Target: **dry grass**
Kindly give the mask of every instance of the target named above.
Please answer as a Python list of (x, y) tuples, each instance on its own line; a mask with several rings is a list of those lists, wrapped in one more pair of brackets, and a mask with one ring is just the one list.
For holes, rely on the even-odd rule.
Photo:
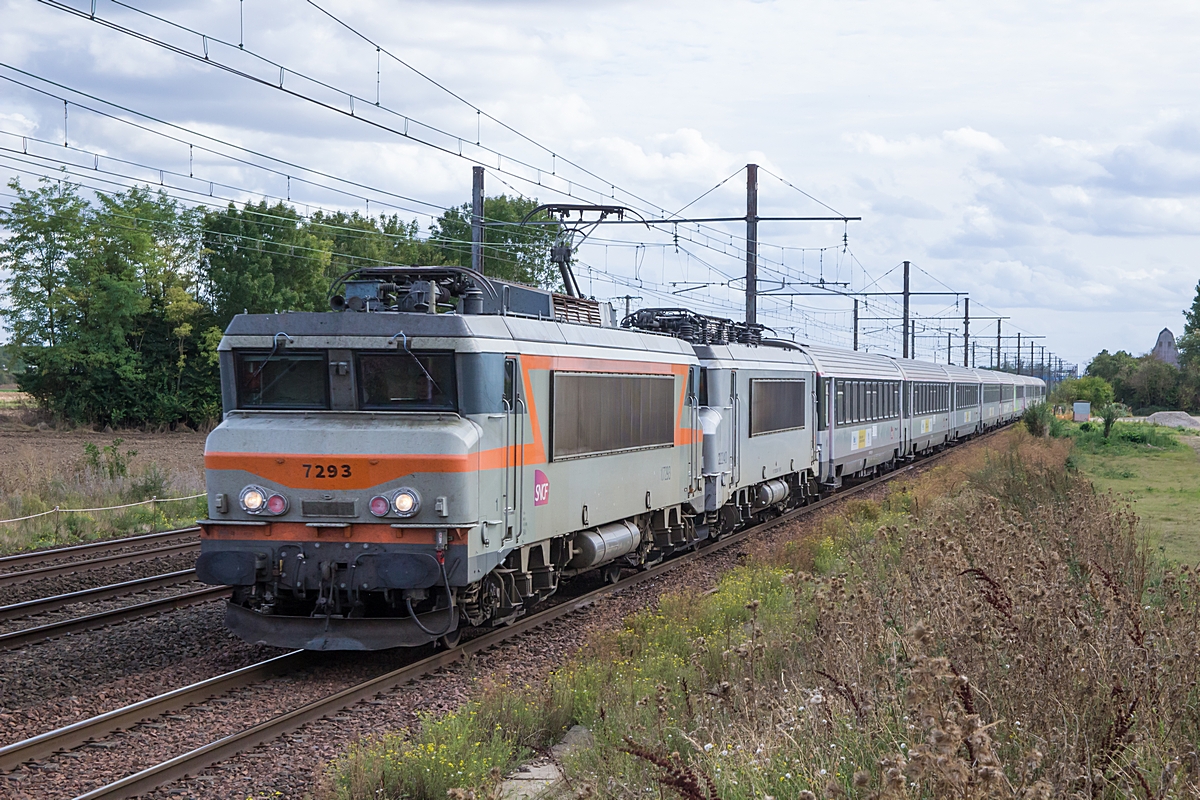
[[(873, 513), (885, 524), (866, 536), (872, 510), (854, 507), (849, 521), (826, 523), (818, 541), (834, 538), (838, 559), (828, 559), (826, 543), (814, 548), (809, 572), (795, 572), (798, 549), (781, 548), (773, 559), (727, 581), (716, 596), (668, 599), (654, 616), (632, 621), (624, 633), (596, 643), (586, 658), (559, 677), (576, 688), (576, 715), (594, 726), (601, 747), (572, 765), (573, 778), (603, 796), (630, 798), (664, 788), (681, 797), (1076, 797), (1184, 797), (1200, 793), (1199, 737), (1200, 581), (1193, 569), (1161, 570), (1145, 562), (1133, 512), (1067, 475), (1068, 446), (1012, 433), (998, 446), (955, 453), (957, 463), (931, 470), (885, 500)], [(916, 514), (903, 522), (895, 518), (903, 506)], [(740, 614), (730, 601), (746, 600)]]
[[(197, 433), (166, 433), (125, 432), (119, 435), (82, 431), (35, 430), (0, 430), (0, 519), (13, 519), (54, 509), (106, 507), (149, 499), (193, 495), (204, 491), (203, 452), (204, 435)], [(203, 511), (203, 503), (193, 501), (122, 510), (69, 515), (49, 515), (24, 522), (0, 525), (0, 553), (140, 532), (193, 522)], [(97, 455), (89, 459), (89, 446)]]
[[(664, 596), (657, 608), (632, 616), (623, 630), (598, 637), (573, 661), (532, 694), (503, 698), (508, 707), (522, 703), (535, 718), (525, 726), (548, 733), (577, 722), (591, 727), (597, 747), (567, 759), (563, 795), (610, 798), (681, 797), (691, 800), (786, 798), (1145, 798), (1200, 796), (1200, 580), (1195, 569), (1148, 562), (1136, 518), (1129, 507), (1095, 491), (1069, 469), (1070, 444), (1013, 432), (954, 453), (941, 465), (895, 488), (881, 501), (855, 501), (799, 541), (756, 553), (712, 594), (689, 592)], [(338, 798), (431, 797), (400, 780), (372, 782), (370, 792), (336, 792)], [(461, 746), (490, 741), (495, 729), (472, 724), (473, 707), (449, 721)], [(364, 756), (352, 754), (334, 766), (330, 777), (353, 775)], [(422, 733), (400, 748), (413, 753)], [(398, 764), (376, 748), (371, 757)]]

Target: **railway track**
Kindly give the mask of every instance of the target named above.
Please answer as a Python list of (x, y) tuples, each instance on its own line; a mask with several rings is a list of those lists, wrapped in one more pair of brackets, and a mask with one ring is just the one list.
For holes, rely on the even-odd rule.
[(125, 538), (8, 556), (0, 558), (0, 587), (8, 586), (68, 574), (121, 565), (133, 564), (199, 550), (198, 527), (190, 527)]
[[(226, 597), (231, 593), (230, 587), (210, 586), (191, 591), (145, 601), (131, 605), (0, 634), (0, 650), (12, 650), (68, 634), (97, 629), (119, 623), (151, 616), (160, 613)], [(70, 595), (61, 595), (44, 601), (57, 601)], [(112, 587), (99, 587), (103, 591), (127, 584), (118, 584)], [(169, 576), (155, 576), (152, 580), (156, 581)], [(93, 589), (71, 594), (88, 594)]]
[(130, 594), (178, 585), (195, 581), (195, 569), (187, 569), (138, 579), (0, 606), (0, 621), (4, 621), (34, 616), (52, 611), (80, 602), (97, 601)]
[[(595, 604), (606, 596), (655, 579), (684, 564), (739, 543), (752, 536), (791, 521), (934, 463), (950, 451), (944, 451), (780, 516), (730, 536), (704, 548), (688, 553), (528, 616), (507, 627), (495, 629), (465, 641), (457, 647), (430, 655), (226, 736), (78, 796), (75, 800), (114, 800), (134, 797), (188, 776), (305, 725), (411, 681)], [(174, 711), (312, 664), (317, 655), (303, 651), (296, 651), (221, 675), (0, 748), (0, 770), (9, 771), (27, 762), (41, 760), (61, 751), (70, 750)]]

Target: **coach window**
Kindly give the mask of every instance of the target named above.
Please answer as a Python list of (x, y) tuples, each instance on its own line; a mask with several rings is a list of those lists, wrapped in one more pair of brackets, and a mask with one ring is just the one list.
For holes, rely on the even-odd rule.
[(235, 351), (235, 367), (237, 386), (237, 406), (243, 409), (275, 409), (320, 410), (330, 408), (328, 380), (327, 355), (323, 352), (257, 352)]

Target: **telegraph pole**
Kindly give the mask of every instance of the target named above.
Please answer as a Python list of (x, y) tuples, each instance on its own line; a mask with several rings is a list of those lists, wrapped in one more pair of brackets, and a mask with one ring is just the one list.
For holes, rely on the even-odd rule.
[(1016, 361), (1016, 374), (1021, 375), (1022, 363), (1021, 334), (1019, 331), (1017, 334)]
[(476, 165), (473, 169), (472, 209), (471, 226), (472, 237), (471, 258), (472, 269), (482, 275), (484, 271), (483, 239), (484, 201), (484, 168)]
[(963, 367), (968, 367), (968, 354), (969, 332), (970, 321), (969, 308), (969, 297), (964, 299), (964, 321), (963, 344)]
[[(910, 331), (910, 261), (903, 261), (903, 297), (902, 358), (910, 358), (910, 349), (909, 345)], [(915, 358), (915, 342), (912, 351), (911, 357)]]
[(952, 333), (948, 331), (947, 334), (947, 361), (948, 365), (953, 365), (952, 344)]
[(757, 289), (756, 285), (758, 206), (758, 183), (757, 178), (758, 164), (747, 164), (747, 176), (746, 245), (746, 324), (756, 324), (756, 305)]
[(995, 370), (1000, 368), (1001, 348), (1001, 327), (1002, 321), (998, 319), (997, 321), (996, 342), (996, 358), (994, 366)]
[(859, 300), (854, 298), (853, 305), (853, 350), (857, 352), (859, 341)]
[(977, 365), (976, 353), (977, 347), (976, 348), (977, 342), (972, 341), (971, 344), (971, 368), (975, 368)]

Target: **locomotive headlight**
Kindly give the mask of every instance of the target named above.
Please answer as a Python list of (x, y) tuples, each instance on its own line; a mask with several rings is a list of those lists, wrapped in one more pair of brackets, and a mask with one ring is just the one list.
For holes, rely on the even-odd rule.
[(417, 513), (420, 507), (420, 499), (418, 494), (414, 489), (408, 488), (402, 488), (392, 497), (392, 506), (398, 515), (402, 517), (410, 517)]
[(260, 487), (251, 485), (244, 488), (241, 493), (239, 499), (241, 507), (248, 513), (255, 514), (261, 513), (266, 506), (267, 500), (267, 494), (265, 490)]

